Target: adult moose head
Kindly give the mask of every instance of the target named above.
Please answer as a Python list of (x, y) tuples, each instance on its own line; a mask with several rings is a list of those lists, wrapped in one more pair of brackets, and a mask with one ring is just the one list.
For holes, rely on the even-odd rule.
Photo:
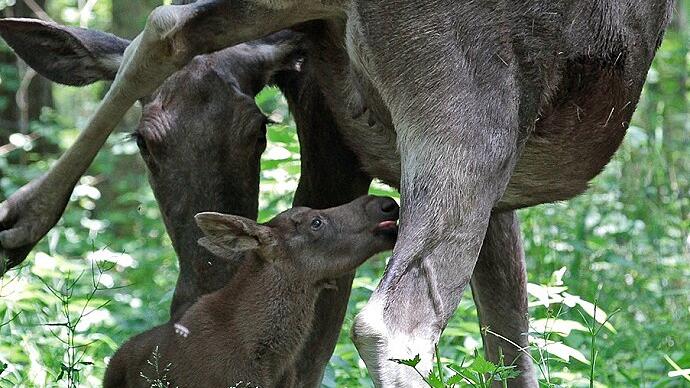
[[(204, 209), (256, 218), (258, 190), (258, 158), (265, 145), (265, 118), (253, 102), (253, 96), (268, 82), (275, 82), (286, 95), (297, 126), (301, 148), (301, 177), (293, 205), (325, 208), (340, 205), (366, 193), (371, 178), (362, 172), (354, 155), (342, 145), (341, 137), (317, 85), (311, 81), (313, 70), (309, 64), (302, 64), (300, 71), (295, 71), (294, 64), (301, 51), (299, 34), (281, 32), (261, 40), (197, 58), (178, 72), (153, 93), (142, 98), (143, 114), (135, 135), (149, 171), (149, 178), (180, 262), (180, 273), (171, 308), (172, 318), (178, 317), (201, 295), (216, 290), (226, 283), (234, 271), (234, 261), (219, 260), (195, 243), (201, 233), (193, 222), (193, 214)], [(22, 57), (43, 74), (58, 82), (73, 85), (81, 85), (113, 78), (129, 42), (103, 32), (56, 25), (28, 19), (21, 20), (5, 19), (0, 22), (0, 32)], [(337, 291), (323, 292), (316, 307), (316, 317), (311, 336), (294, 367), (305, 386), (318, 385), (338, 336), (347, 305), (352, 278), (351, 274), (337, 280)], [(351, 182), (346, 188), (340, 187), (339, 182)]]
[[(272, 39), (276, 44), (239, 45), (213, 54), (198, 57), (149, 95), (142, 97), (142, 118), (133, 133), (148, 170), (149, 180), (161, 209), (166, 227), (180, 260), (180, 277), (172, 308), (175, 313), (179, 306), (193, 301), (199, 296), (222, 287), (232, 272), (224, 260), (219, 262), (195, 243), (201, 236), (193, 218), (199, 211), (211, 209), (255, 219), (257, 215), (259, 182), (259, 159), (266, 145), (266, 119), (252, 99), (277, 72), (294, 68), (298, 40), (292, 33)], [(0, 21), (0, 32), (16, 53), (39, 72), (55, 82), (75, 86), (86, 85), (97, 81), (114, 79), (129, 41), (98, 31), (57, 25), (33, 19), (7, 19)]]
[[(162, 7), (153, 12), (144, 31), (129, 48), (111, 90), (73, 148), (65, 154), (50, 173), (14, 195), (3, 208), (6, 231), (0, 233), (0, 241), (6, 249), (26, 249), (46, 233), (56, 219), (41, 219), (41, 208), (64, 208), (64, 199), (112, 129), (112, 124), (134, 100), (151, 92), (196, 54), (209, 52), (295, 25), (306, 32), (317, 79), (341, 131), (369, 173), (400, 187), (402, 197), (401, 232), (390, 264), (371, 301), (355, 322), (354, 338), (377, 386), (420, 386), (417, 374), (388, 360), (422, 355), (422, 368), (429, 368), (434, 345), (458, 303), (463, 290), (471, 280), (482, 322), (521, 347), (526, 345), (527, 328), (524, 262), (512, 209), (577, 196), (608, 161), (622, 139), (672, 9), (672, 0), (577, 2), (535, 0), (527, 3), (497, 0), (488, 4), (475, 2), (398, 0), (386, 2), (351, 0), (253, 0), (245, 1), (203, 0), (192, 4)], [(524, 356), (517, 361), (522, 374), (514, 386), (537, 386), (529, 361)], [(487, 338), (490, 357), (495, 358), (501, 345), (509, 363), (515, 358), (515, 348)]]

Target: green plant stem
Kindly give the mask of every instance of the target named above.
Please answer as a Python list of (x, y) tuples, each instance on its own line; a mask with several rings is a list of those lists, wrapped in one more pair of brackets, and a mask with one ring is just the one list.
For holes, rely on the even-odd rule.
[(440, 357), (440, 353), (438, 345), (436, 345), (435, 348), (435, 354), (438, 372), (438, 376), (439, 380), (443, 382), (445, 381), (442, 368), (443, 368)]

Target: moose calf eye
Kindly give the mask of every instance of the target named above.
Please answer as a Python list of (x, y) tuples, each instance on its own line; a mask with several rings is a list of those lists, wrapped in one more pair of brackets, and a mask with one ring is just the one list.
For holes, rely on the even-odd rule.
[(321, 219), (317, 218), (316, 218), (312, 220), (310, 226), (312, 230), (316, 230), (320, 229), (323, 225), (323, 221)]

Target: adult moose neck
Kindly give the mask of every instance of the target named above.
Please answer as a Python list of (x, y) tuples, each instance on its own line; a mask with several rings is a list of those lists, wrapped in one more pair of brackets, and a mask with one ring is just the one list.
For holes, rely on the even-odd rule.
[(238, 253), (236, 260), (217, 258), (196, 243), (203, 235), (194, 222), (194, 214), (205, 211), (215, 211), (256, 219), (258, 206), (260, 156), (265, 147), (266, 119), (254, 103), (252, 90), (247, 91), (233, 86), (249, 82), (239, 81), (232, 67), (241, 67), (236, 51), (231, 48), (209, 55), (199, 57), (167, 81), (144, 107), (141, 123), (136, 132), (142, 155), (148, 167), (149, 180), (159, 205), (167, 230), (179, 259), (180, 272), (171, 309), (173, 318), (179, 315), (200, 296), (217, 290), (224, 286), (235, 271), (243, 255)]

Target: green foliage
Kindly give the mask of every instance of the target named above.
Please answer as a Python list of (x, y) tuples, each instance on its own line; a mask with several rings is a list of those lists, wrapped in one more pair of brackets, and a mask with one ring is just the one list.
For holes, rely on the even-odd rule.
[[(671, 28), (655, 60), (639, 106), (623, 146), (586, 194), (565, 203), (544, 205), (520, 211), (529, 269), (531, 330), (529, 355), (537, 366), (543, 387), (687, 387), (690, 382), (690, 164), (690, 80), (690, 41), (687, 24)], [(124, 340), (166, 320), (178, 268), (134, 143), (122, 132), (112, 136), (76, 189), (65, 216), (30, 256), (26, 265), (0, 279), (0, 387), (98, 386), (108, 360)], [(54, 87), (55, 108), (45, 108), (39, 120), (34, 120), (26, 134), (0, 124), (0, 138), (16, 148), (0, 155), (0, 198), (11, 193), (46, 170), (75, 138), (106, 89), (103, 84), (85, 88)], [(432, 374), (425, 376), (431, 387), (487, 386), (497, 377), (500, 381), (514, 377), (514, 367), (487, 361), (481, 355), (481, 335), (498, 335), (477, 325), (477, 313), (468, 290), (441, 338)], [(269, 126), (268, 148), (262, 159), (260, 217), (262, 221), (289, 207), (299, 174), (299, 145), (285, 102), (276, 89), (267, 89), (256, 98), (259, 105), (277, 124)], [(366, 262), (357, 272), (344, 327), (324, 380), (324, 387), (373, 387), (368, 374), (348, 336), (354, 315), (364, 306), (385, 269), (385, 254)], [(109, 29), (112, 2), (99, 0), (90, 15), (79, 15), (84, 2), (73, 0), (49, 0), (48, 13), (58, 21)], [(11, 105), (21, 77), (13, 64), (0, 64), (0, 108)], [(370, 192), (398, 197), (396, 192), (377, 183)], [(138, 117), (135, 110), (122, 129), (130, 132)], [(678, 9), (690, 13), (690, 1), (682, 0)], [(399, 361), (411, 368), (416, 360)], [(0, 10), (11, 3), (0, 1)]]
[[(502, 359), (496, 364), (487, 360), (475, 350), (474, 357), (469, 366), (464, 366), (465, 359), (462, 360), (460, 365), (453, 363), (449, 363), (445, 366), (443, 366), (439, 355), (438, 348), (436, 348), (436, 364), (426, 377), (417, 368), (421, 360), (418, 354), (414, 359), (405, 360), (395, 359), (389, 360), (402, 365), (404, 365), (414, 369), (429, 387), (434, 388), (453, 388), (458, 387), (491, 388), (494, 382), (500, 382), (507, 386), (508, 381), (519, 376), (519, 373), (513, 365), (505, 366)], [(445, 367), (453, 372), (449, 374), (445, 372)]]
[(148, 365), (152, 367), (155, 375), (151, 377), (147, 376), (144, 372), (140, 372), (140, 376), (148, 383), (151, 388), (170, 388), (171, 384), (168, 380), (168, 374), (172, 365), (167, 363), (164, 367), (160, 365), (161, 362), (160, 357), (159, 348), (156, 346), (152, 354), (151, 358), (147, 360)]

